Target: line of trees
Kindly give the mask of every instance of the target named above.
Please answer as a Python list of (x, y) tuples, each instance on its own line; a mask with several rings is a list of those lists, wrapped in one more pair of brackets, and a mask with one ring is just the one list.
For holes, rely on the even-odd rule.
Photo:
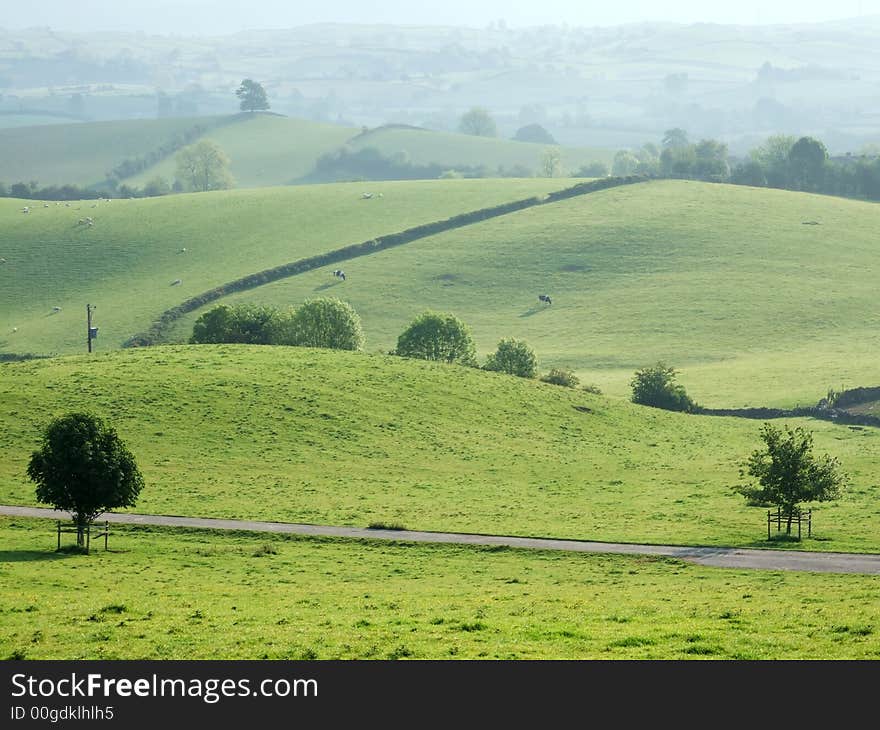
[(690, 179), (812, 192), (880, 201), (880, 154), (831, 158), (824, 144), (819, 140), (809, 136), (774, 135), (752, 150), (745, 159), (736, 160), (731, 158), (726, 144), (714, 139), (705, 139), (691, 143), (685, 130), (677, 128), (665, 131), (660, 148), (649, 142), (636, 150), (620, 150), (615, 155), (611, 171), (615, 175), (645, 174), (668, 178)]

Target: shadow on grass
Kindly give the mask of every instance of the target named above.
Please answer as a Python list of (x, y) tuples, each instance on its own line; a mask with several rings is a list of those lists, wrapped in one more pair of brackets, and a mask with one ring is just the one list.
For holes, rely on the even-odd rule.
[(521, 313), (518, 317), (523, 318), (530, 317), (541, 312), (545, 311), (545, 307), (532, 307), (527, 310)]
[(342, 284), (342, 281), (337, 281), (333, 282), (329, 282), (314, 288), (314, 291), (318, 292), (320, 291), (324, 291)]
[(0, 563), (34, 562), (43, 561), (50, 561), (68, 558), (78, 554), (74, 552), (57, 552), (54, 550), (46, 550), (42, 551), (32, 550), (0, 550)]

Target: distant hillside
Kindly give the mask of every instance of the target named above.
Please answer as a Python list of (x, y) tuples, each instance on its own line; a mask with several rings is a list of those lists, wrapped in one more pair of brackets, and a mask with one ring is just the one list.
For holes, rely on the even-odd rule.
[(169, 141), (173, 137), (197, 126), (212, 127), (221, 118), (182, 118), (58, 124), (0, 128), (0, 182), (7, 183), (36, 181), (41, 185), (73, 184), (88, 186), (102, 183), (110, 171), (125, 160), (148, 154)]

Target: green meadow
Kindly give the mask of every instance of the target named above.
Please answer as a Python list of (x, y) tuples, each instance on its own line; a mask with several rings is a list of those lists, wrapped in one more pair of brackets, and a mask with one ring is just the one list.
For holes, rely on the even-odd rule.
[[(480, 352), (487, 355), (505, 335), (525, 339), (535, 349), (541, 368), (568, 367), (612, 395), (627, 397), (633, 370), (662, 359), (677, 367), (690, 394), (702, 405), (717, 407), (814, 405), (831, 388), (878, 385), (880, 313), (875, 304), (877, 239), (880, 211), (876, 204), (786, 191), (680, 181), (658, 181), (616, 188), (514, 213), (351, 261), (345, 268), (349, 280), (332, 291), (348, 300), (361, 315), (370, 348), (392, 349), (400, 333), (418, 312), (428, 308), (454, 312), (472, 328)], [(250, 301), (284, 306), (318, 295), (325, 283), (325, 273), (318, 270), (229, 297), (228, 301)], [(173, 337), (185, 340), (199, 311), (181, 321)], [(546, 307), (536, 297), (543, 293), (552, 295), (553, 305)]]
[(0, 127), (0, 182), (7, 183), (37, 181), (41, 186), (71, 184), (86, 186), (101, 183), (109, 171), (124, 160), (147, 154), (160, 147), (176, 134), (184, 132), (197, 124), (214, 124), (217, 117), (179, 118), (54, 124), (35, 126)]
[[(346, 143), (359, 130), (339, 125), (327, 124), (269, 114), (255, 114), (234, 124), (222, 126), (208, 132), (202, 137), (218, 144), (230, 159), (230, 169), (237, 187), (247, 188), (289, 184), (312, 171), (318, 157)], [(169, 181), (174, 181), (176, 166), (173, 155), (139, 174), (125, 180), (127, 184), (139, 187), (158, 175)]]
[[(632, 542), (766, 547), (765, 510), (750, 506), (730, 488), (739, 482), (738, 466), (759, 443), (759, 421), (676, 414), (556, 386), (468, 368), (378, 355), (279, 346), (161, 346), (0, 365), (0, 504), (35, 504), (34, 487), (25, 477), (26, 464), (49, 418), (83, 408), (110, 419), (134, 453), (147, 481), (135, 512), (363, 526), (376, 522), (397, 523), (407, 528)], [(822, 421), (793, 421), (814, 431), (817, 450), (838, 456), (853, 482), (840, 501), (818, 505), (814, 517), (815, 538), (798, 544), (800, 549), (871, 552), (880, 549), (880, 485), (877, 480), (880, 431), (869, 428), (856, 430)]]
[[(51, 354), (84, 350), (85, 304), (98, 305), (95, 322), (99, 327), (98, 349), (117, 349), (132, 335), (147, 328), (162, 311), (204, 291), (253, 272), (471, 210), (538, 195), (566, 186), (564, 181), (547, 179), (509, 180), (450, 180), (319, 185), (178, 195), (163, 198), (48, 204), (0, 198), (0, 267), (0, 352)], [(383, 194), (382, 199), (361, 200), (364, 189)], [(94, 219), (94, 227), (78, 224), (87, 217)], [(25, 203), (31, 207), (29, 215), (20, 212)], [(326, 274), (323, 283), (336, 281)]]
[(877, 611), (880, 589), (876, 577), (712, 569), (669, 560), (468, 547), (297, 538), (266, 535), (114, 526), (107, 551), (95, 550), (88, 556), (53, 552), (52, 522), (0, 518), (0, 624), (0, 658), (57, 659), (622, 659), (876, 659), (880, 654)]

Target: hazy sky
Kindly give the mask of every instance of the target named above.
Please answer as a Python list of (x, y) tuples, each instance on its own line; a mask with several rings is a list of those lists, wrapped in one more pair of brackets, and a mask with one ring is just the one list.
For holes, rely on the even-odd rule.
[(623, 0), (596, 2), (576, 0), (451, 0), (420, 2), (416, 0), (226, 0), (41, 0), (36, 3), (2, 1), (7, 6), (0, 17), (0, 27), (17, 28), (48, 26), (58, 30), (141, 30), (154, 33), (217, 34), (255, 28), (283, 28), (323, 21), (367, 23), (483, 25), (503, 17), (510, 26), (542, 24), (609, 25), (646, 21), (701, 22), (755, 24), (815, 22), (880, 13), (880, 0), (739, 0), (727, 3), (710, 3), (704, 0)]

